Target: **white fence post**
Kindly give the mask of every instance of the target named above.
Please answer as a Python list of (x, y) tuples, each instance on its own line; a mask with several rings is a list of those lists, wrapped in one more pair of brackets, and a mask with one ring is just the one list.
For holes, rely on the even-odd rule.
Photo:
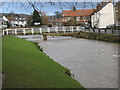
[(58, 33), (58, 27), (55, 27), (55, 32)]
[(7, 36), (9, 34), (8, 30), (6, 30)]
[(82, 31), (84, 32), (84, 26)]
[(42, 32), (41, 28), (39, 28), (40, 34), (42, 34)]
[(76, 31), (78, 31), (78, 26), (76, 26)]
[(70, 32), (72, 32), (72, 30), (71, 26), (69, 26)]
[(73, 26), (71, 26), (71, 29), (73, 33)]
[(26, 33), (24, 28), (23, 31), (24, 36)]
[(50, 33), (50, 29), (51, 28), (47, 27), (47, 32)]
[(80, 27), (79, 26), (77, 27), (78, 31), (80, 31)]
[(34, 30), (35, 29), (31, 28), (31, 33), (34, 34)]
[(5, 35), (5, 30), (3, 30), (3, 35)]
[(15, 35), (17, 35), (17, 29), (15, 29)]
[(80, 31), (82, 31), (81, 25), (80, 27)]
[(65, 34), (65, 27), (62, 28), (64, 32)]

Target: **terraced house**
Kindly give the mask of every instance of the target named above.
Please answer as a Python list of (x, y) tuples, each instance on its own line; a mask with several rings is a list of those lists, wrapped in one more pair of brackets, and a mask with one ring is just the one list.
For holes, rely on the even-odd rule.
[(76, 10), (74, 7), (73, 10), (63, 10), (62, 13), (62, 18), (63, 16), (62, 22), (65, 23), (69, 23), (67, 22), (72, 21), (76, 22), (77, 25), (80, 25), (91, 24), (91, 18), (90, 17), (93, 12), (95, 9), (86, 9)]
[(3, 19), (9, 23), (10, 27), (23, 27), (27, 26), (27, 22), (26, 18), (22, 17), (7, 17), (3, 16)]

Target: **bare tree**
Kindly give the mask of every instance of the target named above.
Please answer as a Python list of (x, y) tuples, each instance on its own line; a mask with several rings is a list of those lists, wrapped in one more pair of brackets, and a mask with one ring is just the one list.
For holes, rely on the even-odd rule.
[[(40, 0), (36, 1), (28, 0), (25, 2), (20, 2), (20, 5), (18, 2), (14, 2), (15, 1), (13, 0), (13, 2), (9, 2), (6, 4), (8, 4), (7, 7), (8, 5), (7, 9), (8, 8), (12, 6), (16, 7), (14, 8), (19, 8), (19, 6), (21, 10), (21, 6), (24, 10), (28, 10), (32, 8), (33, 9), (38, 11), (39, 12), (40, 12), (41, 17), (42, 15), (42, 9), (48, 5), (51, 5), (53, 7), (59, 7), (62, 11), (64, 6), (65, 7), (72, 10), (74, 6), (75, 7), (78, 8), (76, 7), (83, 9), (85, 9), (89, 6), (91, 6), (93, 10), (94, 9), (96, 8), (96, 4), (92, 3), (95, 1), (93, 0), (90, 1), (92, 2), (87, 2), (87, 0), (83, 0), (83, 2), (79, 3), (78, 0), (73, 0), (71, 3), (67, 2), (62, 2), (62, 0), (58, 0), (58, 2), (53, 2), (52, 0), (48, 0), (43, 2)], [(44, 19), (45, 17), (48, 18), (46, 16), (48, 15), (44, 15)], [(1, 3), (4, 4), (6, 3)], [(17, 1), (19, 0), (15, 0)]]
[(49, 24), (48, 17), (45, 12), (42, 12), (41, 21), (42, 19), (42, 24), (44, 25), (48, 25)]

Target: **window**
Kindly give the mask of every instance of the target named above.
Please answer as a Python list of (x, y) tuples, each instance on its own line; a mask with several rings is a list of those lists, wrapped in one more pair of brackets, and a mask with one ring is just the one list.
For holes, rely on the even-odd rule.
[(67, 20), (70, 20), (71, 18), (72, 17), (67, 17)]
[(81, 16), (80, 19), (80, 21), (83, 21), (83, 16)]
[(80, 21), (80, 17), (76, 17), (76, 21)]
[(67, 21), (71, 19), (71, 17), (67, 17), (63, 20)]
[(84, 15), (83, 20), (84, 21), (86, 21), (86, 17)]
[(65, 18), (65, 21), (67, 21), (67, 18)]

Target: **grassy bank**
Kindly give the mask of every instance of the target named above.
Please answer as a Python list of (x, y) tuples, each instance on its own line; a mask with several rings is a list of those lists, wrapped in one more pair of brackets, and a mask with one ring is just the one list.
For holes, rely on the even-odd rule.
[(79, 38), (83, 38), (95, 40), (105, 41), (112, 42), (120, 42), (120, 37), (118, 35), (112, 34), (107, 34), (99, 33), (85, 32), (81, 32), (79, 33), (74, 33), (73, 36)]
[(3, 36), (3, 72), (5, 72), (5, 80), (3, 86), (5, 88), (83, 88), (77, 81), (73, 79), (69, 76), (66, 73), (65, 75), (66, 68), (62, 67), (61, 65), (57, 63), (52, 60), (42, 52), (39, 50), (38, 50), (36, 45), (31, 42), (15, 37), (11, 36)]
[(96, 40), (104, 41), (111, 42), (115, 42), (119, 43), (120, 41), (120, 36), (113, 34), (104, 34), (100, 33), (86, 32), (78, 32), (80, 33), (77, 32), (75, 33), (63, 33), (59, 34), (61, 33), (57, 34), (51, 34), (51, 36), (72, 36), (78, 38), (82, 38)]

